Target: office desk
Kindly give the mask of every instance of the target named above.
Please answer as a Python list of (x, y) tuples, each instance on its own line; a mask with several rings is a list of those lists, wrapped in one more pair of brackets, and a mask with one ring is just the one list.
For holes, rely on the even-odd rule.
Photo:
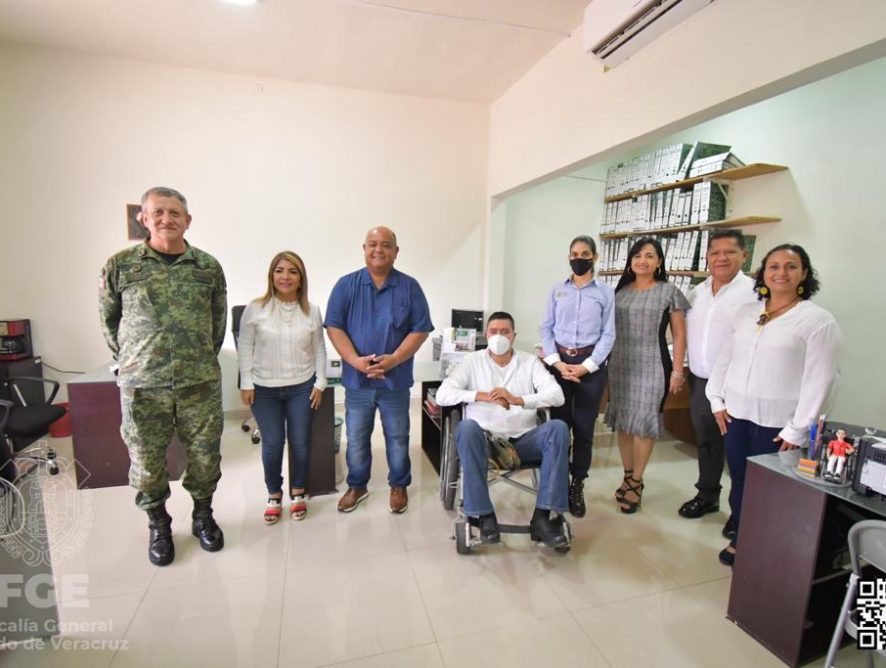
[(440, 407), (440, 415), (431, 415), (424, 403), (429, 389), (440, 387), (442, 380), (439, 362), (416, 362), (414, 366), (414, 381), (420, 384), (421, 418), (421, 441), (422, 449), (439, 476), (443, 437), (443, 425), (446, 417), (451, 408), (447, 407)]
[[(320, 407), (313, 413), (311, 433), (311, 453), (307, 479), (305, 488), (308, 495), (315, 496), (337, 492), (335, 477), (334, 426), (334, 410), (335, 394), (333, 385), (328, 385), (324, 392)], [(294, 462), (292, 456), (292, 449), (287, 446), (288, 454), (289, 480), (291, 480)]]
[[(67, 387), (72, 425), (72, 442), (78, 488), (92, 488), (127, 485), (130, 462), (127, 449), (120, 435), (121, 414), (120, 393), (115, 378), (106, 365), (68, 382)], [(183, 447), (174, 436), (167, 451), (167, 471), (171, 480), (178, 480), (185, 469), (185, 456)]]
[(690, 374), (689, 367), (684, 367), (684, 375), (687, 380), (676, 394), (668, 394), (665, 403), (663, 413), (663, 424), (666, 430), (678, 440), (691, 445), (697, 445), (697, 439), (690, 415), (690, 396), (688, 379)]
[[(119, 389), (112, 373), (104, 366), (68, 382), (68, 395), (71, 406), (72, 436), (78, 488), (91, 488), (127, 485), (130, 462), (127, 449), (120, 435), (121, 414)], [(306, 490), (310, 495), (335, 493), (334, 431), (334, 390), (332, 386), (326, 388), (320, 408), (312, 417), (312, 453)], [(184, 448), (174, 435), (167, 453), (167, 471), (171, 480), (178, 480), (185, 470), (186, 460)]]
[(848, 563), (847, 534), (852, 524), (863, 519), (883, 519), (886, 515), (886, 502), (856, 494), (851, 488), (813, 482), (796, 476), (790, 469), (796, 464), (800, 451), (749, 457), (743, 498), (740, 540), (734, 567), (727, 617), (790, 666), (797, 666), (826, 654), (845, 592), (849, 573), (843, 566)]

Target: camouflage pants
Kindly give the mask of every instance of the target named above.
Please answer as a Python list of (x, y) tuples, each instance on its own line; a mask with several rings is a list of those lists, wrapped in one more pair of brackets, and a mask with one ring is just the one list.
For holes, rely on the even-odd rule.
[(174, 432), (184, 447), (187, 461), (183, 486), (196, 500), (212, 497), (221, 476), (220, 440), (223, 428), (223, 419), (220, 381), (213, 381), (182, 388), (121, 388), (121, 404), (122, 412), (121, 435), (128, 448), (131, 464), (129, 474), (129, 484), (137, 490), (136, 505), (146, 511), (163, 503), (170, 495), (166, 465), (166, 452)]

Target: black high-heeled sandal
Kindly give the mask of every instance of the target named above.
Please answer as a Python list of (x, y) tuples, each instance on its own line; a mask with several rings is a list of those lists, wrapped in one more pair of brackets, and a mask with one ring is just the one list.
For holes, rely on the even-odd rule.
[(621, 513), (628, 514), (632, 514), (636, 512), (641, 504), (642, 498), (642, 493), (645, 486), (642, 480), (635, 479), (631, 476), (627, 482), (629, 486), (624, 493), (632, 492), (636, 494), (638, 498), (637, 501), (628, 500), (624, 495), (619, 501)]
[[(624, 487), (620, 486), (615, 492), (615, 496), (616, 500), (620, 501), (628, 491), (628, 487)], [(623, 484), (627, 483), (629, 479), (632, 479), (633, 470), (624, 470)]]

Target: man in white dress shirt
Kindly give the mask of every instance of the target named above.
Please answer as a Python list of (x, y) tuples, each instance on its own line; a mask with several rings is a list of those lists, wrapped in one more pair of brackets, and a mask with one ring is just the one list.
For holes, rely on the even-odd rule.
[(459, 423), (455, 437), (463, 472), (464, 510), (468, 517), (477, 518), (482, 542), (492, 543), (500, 541), (500, 534), (487, 483), (487, 438), (506, 439), (515, 448), (523, 463), (540, 463), (540, 477), (536, 508), (530, 523), (530, 537), (550, 547), (564, 545), (568, 540), (561, 527), (562, 515), (568, 508), (569, 429), (565, 422), (554, 419), (537, 426), (537, 409), (559, 406), (565, 402), (562, 390), (537, 356), (512, 349), (516, 334), (512, 316), (504, 312), (495, 312), (489, 316), (486, 329), (488, 348), (468, 354), (455, 371), (444, 380), (436, 395), (436, 402), (443, 406), (466, 404), (464, 419)]
[[(679, 514), (686, 518), (696, 518), (719, 510), (720, 482), (724, 465), (723, 440), (705, 393), (706, 386), (718, 354), (726, 338), (731, 335), (731, 323), (736, 311), (741, 305), (758, 301), (753, 289), (754, 281), (740, 271), (748, 255), (743, 234), (739, 230), (724, 229), (711, 232), (706, 253), (710, 276), (690, 292), (689, 300), (692, 307), (687, 316), (690, 377), (690, 412), (698, 442), (698, 456), (699, 476), (696, 484), (697, 495), (680, 507)], [(728, 521), (723, 535), (733, 530)]]

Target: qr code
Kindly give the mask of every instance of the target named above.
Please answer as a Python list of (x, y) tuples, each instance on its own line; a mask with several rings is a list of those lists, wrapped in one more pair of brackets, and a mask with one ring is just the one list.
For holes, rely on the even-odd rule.
[(858, 626), (857, 643), (858, 649), (875, 650), (883, 650), (886, 646), (886, 603), (886, 578), (860, 579), (857, 600)]

